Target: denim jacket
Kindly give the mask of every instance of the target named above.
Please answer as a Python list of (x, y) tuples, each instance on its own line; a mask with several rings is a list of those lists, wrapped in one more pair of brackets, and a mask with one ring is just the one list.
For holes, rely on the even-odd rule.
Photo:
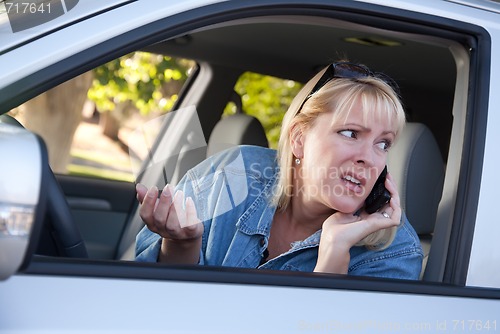
[[(293, 242), (289, 251), (261, 264), (269, 239), (271, 226), (276, 208), (270, 204), (277, 179), (278, 169), (275, 150), (254, 146), (240, 146), (225, 151), (209, 158), (187, 172), (176, 188), (184, 191), (185, 195), (193, 198), (198, 215), (204, 225), (199, 264), (203, 265), (299, 271), (312, 272), (316, 264), (321, 231), (319, 230), (304, 240)], [(387, 249), (376, 251), (358, 246), (351, 247), (348, 274), (407, 279), (418, 279), (421, 269), (423, 254), (418, 236), (404, 215), (392, 244)], [(136, 251), (136, 260), (156, 262), (161, 244), (161, 237), (144, 227), (137, 236)]]

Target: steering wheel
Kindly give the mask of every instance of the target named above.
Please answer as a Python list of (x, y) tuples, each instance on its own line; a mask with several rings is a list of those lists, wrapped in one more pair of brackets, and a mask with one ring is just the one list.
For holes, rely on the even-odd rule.
[[(50, 167), (46, 166), (48, 170), (46, 212), (47, 219), (44, 220), (45, 225), (50, 224), (50, 226), (46, 226), (55, 241), (58, 255), (68, 257), (87, 258), (88, 254), (81, 234), (72, 216), (70, 208), (63, 191)], [(23, 127), (16, 119), (6, 114), (0, 115), (0, 123), (6, 123), (18, 126)], [(46, 150), (44, 142), (42, 138), (38, 136), (43, 150)], [(48, 240), (39, 240), (39, 242), (45, 243)], [(46, 164), (47, 159), (44, 161)]]
[(48, 190), (46, 208), (48, 217), (52, 225), (53, 231), (59, 247), (58, 248), (62, 256), (81, 258), (88, 258), (87, 250), (80, 232), (75, 222), (71, 213), (70, 208), (62, 189), (59, 184), (52, 171), (50, 171), (48, 178)]

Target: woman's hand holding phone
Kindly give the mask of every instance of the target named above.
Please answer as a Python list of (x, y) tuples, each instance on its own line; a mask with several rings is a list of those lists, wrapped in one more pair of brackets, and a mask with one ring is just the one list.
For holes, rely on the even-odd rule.
[(373, 214), (379, 213), (387, 219), (394, 221), (396, 225), (399, 225), (402, 215), (399, 192), (398, 193), (397, 187), (391, 174), (387, 173), (385, 184), (384, 182), (385, 187), (390, 194), (390, 201)]
[(349, 250), (355, 245), (363, 239), (373, 233), (383, 229), (394, 227), (399, 225), (402, 213), (400, 205), (400, 197), (392, 176), (388, 173), (384, 184), (391, 197), (388, 203), (386, 204), (377, 211), (370, 214), (363, 210), (358, 216), (351, 213), (345, 213), (337, 212), (333, 214), (323, 223), (318, 255), (318, 260), (314, 271), (346, 274), (347, 272), (350, 259)]

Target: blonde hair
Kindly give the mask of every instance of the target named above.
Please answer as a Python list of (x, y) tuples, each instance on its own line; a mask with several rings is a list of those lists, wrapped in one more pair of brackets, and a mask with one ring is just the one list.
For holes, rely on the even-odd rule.
[[(306, 131), (311, 127), (318, 116), (326, 112), (332, 112), (332, 122), (336, 123), (346, 119), (356, 103), (361, 103), (365, 121), (375, 112), (377, 117), (384, 117), (390, 121), (390, 125), (394, 128), (396, 136), (403, 130), (406, 120), (404, 110), (399, 97), (390, 85), (378, 77), (370, 76), (359, 78), (334, 78), (313, 94), (309, 96), (310, 92), (328, 67), (326, 67), (312, 78), (301, 90), (293, 100), (283, 119), (281, 132), (278, 147), (278, 162), (280, 169), (279, 177), (275, 191), (274, 203), (280, 211), (284, 211), (289, 206), (293, 192), (293, 164), (294, 156), (292, 152), (291, 139), (294, 131)], [(381, 249), (389, 246), (394, 238), (396, 229), (392, 228), (378, 231), (361, 240), (358, 244), (371, 248)]]

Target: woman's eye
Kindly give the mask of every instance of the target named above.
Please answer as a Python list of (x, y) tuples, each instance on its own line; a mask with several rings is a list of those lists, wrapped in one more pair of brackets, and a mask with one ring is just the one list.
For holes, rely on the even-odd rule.
[(340, 134), (343, 136), (350, 138), (357, 138), (357, 134), (356, 131), (352, 130), (341, 130), (343, 131), (339, 131), (339, 135)]
[(377, 145), (380, 149), (384, 151), (388, 151), (391, 146), (391, 142), (389, 141), (383, 140), (385, 141), (382, 141), (378, 143), (377, 144)]

